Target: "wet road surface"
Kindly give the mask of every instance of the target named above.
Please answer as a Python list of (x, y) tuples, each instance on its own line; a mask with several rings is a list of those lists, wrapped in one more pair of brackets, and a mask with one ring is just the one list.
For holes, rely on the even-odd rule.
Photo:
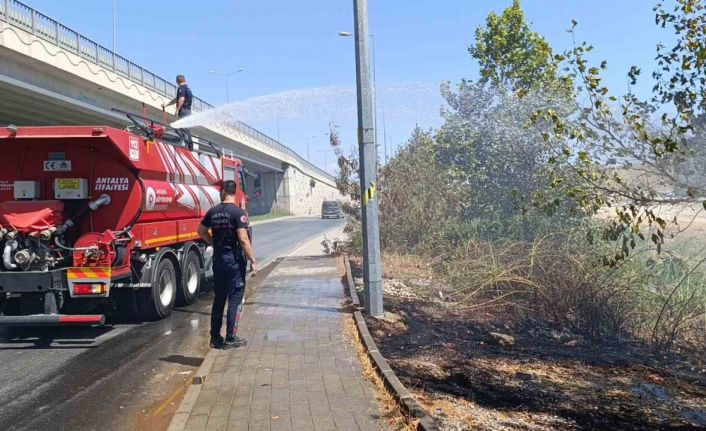
[[(206, 294), (193, 305), (175, 310), (170, 317), (161, 321), (138, 324), (110, 324), (100, 328), (0, 328), (0, 428), (10, 430), (30, 429), (35, 430), (108, 430), (159, 429), (165, 427), (180, 393), (202, 361), (207, 349), (211, 294)], [(252, 227), (257, 258), (261, 264), (294, 251), (304, 241), (343, 224), (343, 221), (308, 218), (297, 218), (266, 223)]]

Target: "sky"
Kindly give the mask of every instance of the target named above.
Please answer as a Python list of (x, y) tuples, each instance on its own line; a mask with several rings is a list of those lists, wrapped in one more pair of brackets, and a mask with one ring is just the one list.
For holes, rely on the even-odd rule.
[[(242, 120), (286, 144), (316, 165), (334, 172), (333, 157), (326, 141), (330, 122), (337, 124), (345, 147), (354, 148), (356, 136), (354, 39), (337, 36), (339, 32), (353, 30), (353, 2), (349, 0), (261, 1), (223, 0), (116, 0), (115, 50), (122, 56), (171, 81), (177, 73), (185, 74), (195, 95), (215, 105), (226, 104), (226, 78), (209, 73), (213, 70), (224, 73), (244, 68), (230, 78), (230, 101)], [(424, 128), (440, 126), (439, 113), (443, 103), (438, 91), (441, 82), (478, 78), (478, 68), (466, 50), (473, 41), (474, 31), (491, 11), (501, 12), (512, 0), (369, 0), (370, 34), (374, 34), (378, 135), (381, 151), (386, 140), (389, 153), (407, 140), (416, 124)], [(533, 29), (544, 36), (556, 52), (571, 47), (571, 37), (566, 31), (574, 18), (578, 22), (577, 37), (596, 46), (592, 59), (608, 61), (607, 85), (618, 94), (627, 91), (626, 73), (632, 65), (642, 66), (645, 75), (635, 91), (646, 95), (652, 85), (648, 78), (653, 67), (656, 43), (670, 40), (670, 32), (654, 26), (653, 0), (522, 0), (522, 5)], [(25, 0), (23, 2), (110, 49), (113, 45), (113, 0)]]

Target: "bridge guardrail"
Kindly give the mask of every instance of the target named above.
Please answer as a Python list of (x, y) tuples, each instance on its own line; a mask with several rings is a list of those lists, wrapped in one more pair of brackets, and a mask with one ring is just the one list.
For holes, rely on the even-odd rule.
[[(176, 86), (168, 81), (130, 61), (99, 44), (26, 5), (16, 0), (0, 0), (0, 18), (9, 24), (15, 26), (97, 65), (111, 70), (115, 73), (131, 81), (141, 85), (167, 98), (173, 98), (176, 94)], [(333, 176), (305, 160), (290, 148), (246, 124), (241, 122), (230, 123), (230, 126), (264, 143), (270, 147), (294, 158), (308, 168), (333, 181)], [(198, 112), (214, 108), (211, 104), (195, 96), (192, 103), (192, 111)]]
[[(133, 82), (137, 83), (166, 97), (173, 98), (176, 94), (176, 86), (149, 71), (111, 51), (107, 48), (82, 35), (47, 16), (16, 0), (0, 0), (0, 17), (9, 24), (24, 30), (61, 48), (71, 52), (82, 58), (100, 66), (111, 70), (115, 73)], [(214, 107), (196, 96), (193, 102), (194, 112)]]

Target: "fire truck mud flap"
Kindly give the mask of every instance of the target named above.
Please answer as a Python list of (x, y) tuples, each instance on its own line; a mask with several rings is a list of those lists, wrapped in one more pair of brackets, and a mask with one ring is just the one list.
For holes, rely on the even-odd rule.
[(105, 315), (77, 315), (55, 314), (39, 314), (37, 315), (5, 316), (0, 316), (0, 326), (99, 326), (105, 324)]

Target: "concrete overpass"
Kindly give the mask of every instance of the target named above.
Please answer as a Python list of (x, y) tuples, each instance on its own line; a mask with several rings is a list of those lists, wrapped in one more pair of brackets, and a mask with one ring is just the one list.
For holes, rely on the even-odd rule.
[[(162, 103), (172, 99), (176, 91), (175, 85), (16, 0), (0, 0), (0, 124), (32, 125), (81, 124), (125, 127), (128, 123), (123, 115), (113, 112), (111, 107), (138, 113), (144, 104), (156, 120), (160, 120)], [(252, 213), (261, 214), (277, 209), (298, 215), (319, 214), (322, 200), (340, 198), (333, 177), (305, 160), (286, 146), (241, 122), (233, 122), (217, 126), (194, 128), (193, 133), (217, 143), (243, 160), (246, 168), (251, 173), (248, 177)], [(195, 97), (192, 111), (198, 112), (214, 108), (203, 100)]]

